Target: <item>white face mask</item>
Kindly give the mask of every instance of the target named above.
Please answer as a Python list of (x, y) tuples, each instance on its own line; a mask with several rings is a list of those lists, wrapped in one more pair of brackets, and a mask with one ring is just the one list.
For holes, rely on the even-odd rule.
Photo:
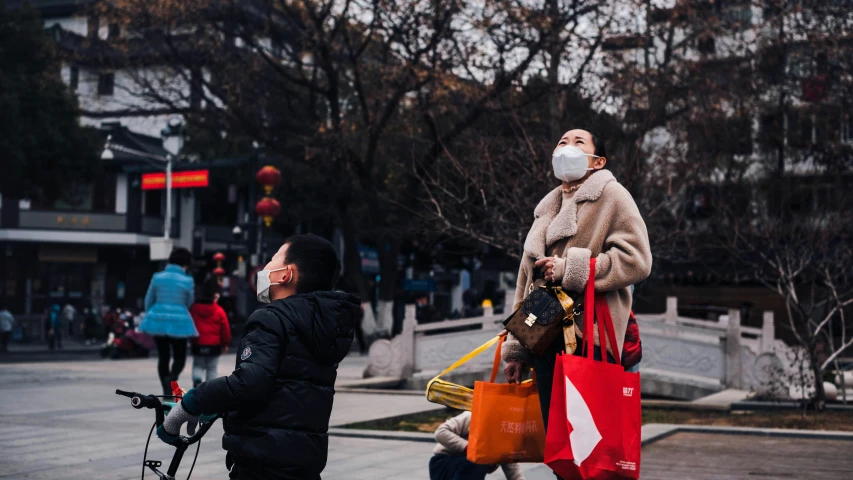
[(566, 182), (570, 182), (578, 180), (584, 177), (587, 171), (594, 170), (593, 168), (588, 168), (588, 162), (587, 157), (600, 158), (599, 156), (586, 153), (576, 146), (569, 145), (558, 148), (554, 153), (552, 157), (552, 164), (555, 177)]
[[(269, 290), (272, 284), (270, 278), (270, 273), (287, 269), (287, 267), (273, 270), (262, 270), (257, 273), (257, 279), (256, 283), (257, 287), (257, 298), (260, 303), (271, 303), (270, 294)], [(292, 279), (292, 273), (291, 278), (286, 282), (279, 282), (278, 285), (287, 285)]]

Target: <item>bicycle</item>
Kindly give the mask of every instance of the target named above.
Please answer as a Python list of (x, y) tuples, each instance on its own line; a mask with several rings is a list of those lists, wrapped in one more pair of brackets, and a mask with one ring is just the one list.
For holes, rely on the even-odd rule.
[(186, 480), (191, 477), (199, 452), (201, 439), (219, 417), (218, 415), (203, 415), (199, 417), (197, 429), (191, 436), (179, 435), (177, 442), (173, 445), (176, 449), (166, 473), (160, 472), (161, 461), (147, 459), (147, 452), (154, 429), (162, 425), (166, 415), (177, 404), (173, 402), (161, 402), (160, 398), (165, 396), (147, 395), (134, 392), (128, 392), (117, 389), (115, 394), (131, 398), (131, 405), (137, 409), (147, 408), (155, 410), (155, 422), (149, 433), (144, 452), (141, 478), (144, 480), (146, 467), (156, 474), (159, 480), (175, 480), (175, 476), (184, 455), (189, 446), (197, 443), (197, 448), (193, 462)]

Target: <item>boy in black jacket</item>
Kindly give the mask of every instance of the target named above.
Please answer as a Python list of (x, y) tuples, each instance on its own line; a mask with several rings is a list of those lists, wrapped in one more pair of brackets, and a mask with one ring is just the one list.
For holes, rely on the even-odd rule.
[(337, 367), (349, 350), (354, 336), (353, 330), (361, 304), (356, 296), (331, 291), (339, 276), (340, 266), (335, 250), (328, 241), (314, 235), (301, 235), (289, 238), (262, 271), (258, 273), (257, 290), (259, 301), (270, 304), (253, 313), (249, 318), (239, 347), (236, 368), (231, 375), (205, 382), (187, 393), (158, 430), (158, 436), (169, 444), (176, 439), (184, 422), (194, 421), (199, 414), (225, 414), (223, 448), (227, 451), (226, 462), (231, 479), (318, 479), (326, 464), (328, 449), (328, 427), (332, 408)]

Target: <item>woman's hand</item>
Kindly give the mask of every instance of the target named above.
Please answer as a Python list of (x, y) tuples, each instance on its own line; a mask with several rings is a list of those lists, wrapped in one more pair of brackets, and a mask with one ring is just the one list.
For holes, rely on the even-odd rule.
[(552, 282), (555, 280), (554, 271), (555, 257), (545, 257), (535, 262), (535, 267), (542, 269), (544, 277), (547, 281)]
[(511, 361), (506, 363), (506, 365), (504, 368), (504, 374), (508, 382), (511, 383), (520, 384), (522, 380), (523, 367), (523, 363), (519, 361)]

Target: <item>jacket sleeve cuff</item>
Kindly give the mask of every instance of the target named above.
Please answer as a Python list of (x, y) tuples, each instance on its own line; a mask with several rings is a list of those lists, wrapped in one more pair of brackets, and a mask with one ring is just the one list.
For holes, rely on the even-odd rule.
[(566, 259), (561, 257), (556, 257), (554, 260), (553, 274), (555, 279), (560, 279), (564, 278), (565, 272)]
[(532, 365), (532, 355), (521, 343), (510, 334), (509, 333), (507, 339), (502, 346), (501, 357), (504, 362), (519, 361), (526, 367)]
[(564, 289), (576, 292), (583, 292), (587, 284), (590, 273), (590, 266), (591, 250), (584, 248), (572, 247), (567, 250), (565, 258), (565, 270), (562, 283)]
[(198, 406), (195, 399), (195, 389), (191, 389), (182, 396), (181, 401), (183, 405), (184, 410), (188, 413), (192, 415), (199, 415), (202, 413), (198, 410)]

